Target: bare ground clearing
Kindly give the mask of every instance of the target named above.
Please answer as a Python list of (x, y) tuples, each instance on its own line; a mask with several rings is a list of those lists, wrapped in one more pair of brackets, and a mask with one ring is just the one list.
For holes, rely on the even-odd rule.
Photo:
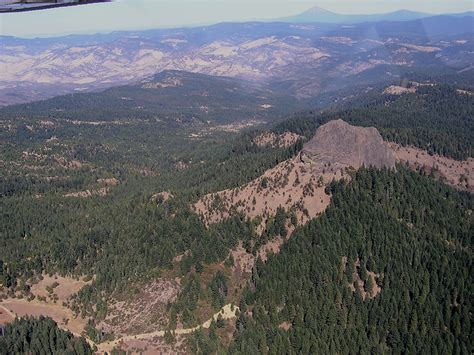
[(437, 155), (431, 155), (424, 150), (414, 147), (405, 147), (395, 143), (390, 143), (390, 146), (398, 161), (407, 163), (411, 168), (416, 169), (420, 168), (425, 169), (426, 173), (431, 173), (440, 180), (458, 189), (469, 191), (474, 194), (474, 158), (470, 158), (464, 161), (459, 161), (449, 158)]
[(33, 316), (37, 317), (42, 316), (49, 317), (56, 321), (59, 327), (69, 331), (78, 336), (80, 336), (84, 329), (87, 323), (87, 319), (83, 319), (79, 317), (75, 318), (73, 312), (69, 309), (58, 304), (52, 304), (36, 301), (38, 300), (29, 301), (22, 299), (6, 299), (0, 303), (1, 308), (5, 308), (17, 317), (29, 316)]

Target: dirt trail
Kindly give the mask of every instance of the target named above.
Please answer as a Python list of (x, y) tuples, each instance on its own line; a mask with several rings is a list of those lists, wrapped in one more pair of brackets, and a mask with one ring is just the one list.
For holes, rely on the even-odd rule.
[[(197, 330), (201, 328), (209, 328), (213, 320), (216, 321), (220, 315), (224, 319), (230, 319), (235, 318), (238, 307), (229, 304), (224, 306), (221, 310), (213, 315), (213, 317), (208, 320), (200, 325), (192, 328), (182, 329), (177, 329), (172, 332), (176, 335), (183, 335), (190, 334)], [(118, 346), (121, 343), (126, 343), (127, 341), (131, 341), (152, 339), (156, 337), (162, 337), (166, 334), (164, 330), (135, 335), (125, 336), (121, 338), (114, 341), (98, 345), (99, 351), (102, 352), (110, 352), (113, 348)]]

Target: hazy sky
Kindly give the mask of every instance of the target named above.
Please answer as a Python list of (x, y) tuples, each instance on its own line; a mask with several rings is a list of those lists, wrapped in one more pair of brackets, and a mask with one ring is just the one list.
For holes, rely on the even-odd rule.
[(161, 0), (117, 0), (112, 3), (90, 5), (22, 13), (0, 15), (0, 34), (28, 37), (77, 33), (107, 32), (126, 29), (147, 29), (152, 28), (185, 26), (216, 23), (226, 21), (238, 21), (279, 18), (300, 13), (313, 6), (319, 6), (335, 12), (344, 13), (378, 13), (404, 9), (434, 13), (473, 11), (473, 0), (324, 0), (320, 1), (296, 0)]

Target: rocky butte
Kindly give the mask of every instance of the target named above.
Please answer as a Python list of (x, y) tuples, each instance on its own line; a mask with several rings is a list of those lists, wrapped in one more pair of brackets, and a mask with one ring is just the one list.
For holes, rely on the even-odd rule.
[(372, 127), (359, 127), (353, 126), (340, 119), (331, 121), (318, 128), (313, 138), (305, 144), (301, 154), (301, 158), (303, 162), (315, 164), (319, 166), (331, 166), (331, 170), (335, 170), (346, 167), (360, 168), (361, 166), (381, 168), (395, 168), (396, 159), (392, 151), (384, 141), (377, 129)]
[(262, 215), (264, 222), (270, 216), (275, 215), (278, 207), (294, 211), (300, 223), (304, 223), (322, 213), (330, 205), (330, 196), (325, 192), (325, 188), (331, 181), (349, 177), (346, 170), (350, 168), (358, 169), (362, 166), (381, 168), (395, 168), (395, 156), (375, 128), (366, 128), (352, 126), (341, 120), (334, 120), (318, 128), (314, 137), (304, 145), (302, 152), (295, 157), (287, 160), (268, 170), (260, 177), (243, 186), (206, 195), (195, 204), (194, 208), (207, 224), (218, 222), (230, 217), (237, 211), (252, 219)]

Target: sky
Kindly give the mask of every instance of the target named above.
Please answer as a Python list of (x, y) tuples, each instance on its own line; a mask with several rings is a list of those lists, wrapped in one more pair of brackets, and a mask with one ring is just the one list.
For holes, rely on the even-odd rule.
[(139, 30), (144, 29), (204, 25), (221, 22), (258, 20), (279, 18), (298, 14), (314, 6), (318, 6), (334, 12), (349, 14), (365, 14), (389, 12), (404, 9), (431, 13), (435, 14), (461, 12), (474, 10), (474, 2), (470, 0), (325, 0), (318, 1), (297, 0), (116, 0), (112, 3), (98, 4), (20, 13), (0, 14), (0, 35), (9, 35), (23, 37), (34, 37), (57, 36), (66, 34), (108, 32), (119, 30)]

